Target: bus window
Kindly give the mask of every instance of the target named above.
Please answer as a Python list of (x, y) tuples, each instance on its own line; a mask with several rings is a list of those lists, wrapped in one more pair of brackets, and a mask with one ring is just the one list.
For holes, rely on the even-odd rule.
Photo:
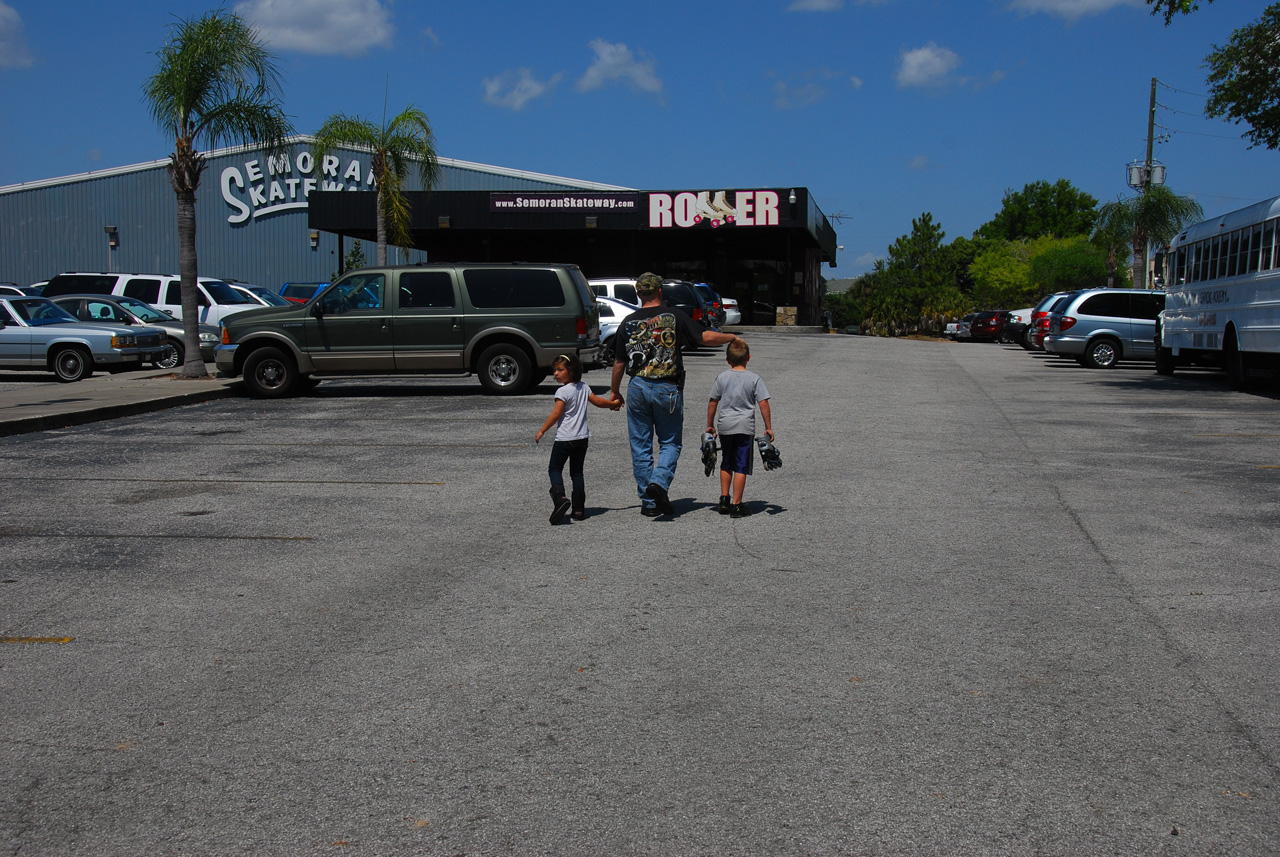
[(1258, 271), (1258, 263), (1262, 231), (1260, 227), (1254, 227), (1251, 232), (1251, 240), (1247, 260), (1246, 271), (1251, 273)]
[(1233, 232), (1230, 237), (1227, 244), (1226, 275), (1233, 277), (1237, 275), (1238, 271), (1238, 260), (1240, 249), (1240, 237), (1238, 232)]
[(1174, 271), (1172, 279), (1173, 283), (1182, 283), (1187, 282), (1187, 268), (1188, 254), (1186, 248), (1179, 248), (1175, 256)]
[(1272, 268), (1273, 258), (1272, 245), (1273, 245), (1275, 221), (1267, 221), (1264, 226), (1260, 260), (1260, 270), (1269, 270)]

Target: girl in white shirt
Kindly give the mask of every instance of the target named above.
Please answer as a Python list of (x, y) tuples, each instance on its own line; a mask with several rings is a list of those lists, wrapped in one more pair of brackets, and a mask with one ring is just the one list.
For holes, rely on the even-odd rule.
[[(589, 386), (582, 381), (582, 366), (576, 355), (560, 355), (553, 362), (554, 379), (561, 385), (555, 395), (556, 401), (548, 418), (534, 436), (536, 444), (554, 424), (557, 428), (548, 470), (551, 483), (550, 492), (553, 502), (553, 510), (549, 522), (556, 525), (572, 507), (572, 520), (585, 519), (585, 486), (583, 468), (590, 436), (587, 424), (587, 403), (617, 411), (621, 405), (620, 401), (603, 398), (591, 392)], [(568, 461), (572, 483), (572, 500), (566, 497), (562, 470)]]

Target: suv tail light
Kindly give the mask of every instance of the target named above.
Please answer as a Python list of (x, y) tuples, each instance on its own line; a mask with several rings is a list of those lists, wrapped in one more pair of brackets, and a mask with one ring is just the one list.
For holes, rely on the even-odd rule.
[(1034, 324), (1036, 331), (1047, 331), (1050, 324), (1050, 319), (1047, 315), (1037, 318)]
[(693, 309), (692, 317), (694, 321), (701, 321), (702, 319), (703, 313), (700, 307), (697, 307)]
[(587, 320), (583, 317), (579, 317), (576, 321), (576, 332), (579, 337), (585, 337), (588, 332)]
[(1059, 322), (1059, 331), (1062, 332), (1069, 330), (1077, 321), (1074, 317), (1062, 316)]

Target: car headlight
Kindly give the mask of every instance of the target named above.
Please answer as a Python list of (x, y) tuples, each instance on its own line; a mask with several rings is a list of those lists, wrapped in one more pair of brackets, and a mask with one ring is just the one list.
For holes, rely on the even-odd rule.
[(219, 335), (207, 332), (201, 332), (199, 335), (199, 340), (202, 345), (217, 345), (220, 341)]
[(114, 349), (120, 349), (132, 347), (136, 347), (137, 343), (137, 339), (136, 335), (113, 335), (111, 341), (111, 347)]

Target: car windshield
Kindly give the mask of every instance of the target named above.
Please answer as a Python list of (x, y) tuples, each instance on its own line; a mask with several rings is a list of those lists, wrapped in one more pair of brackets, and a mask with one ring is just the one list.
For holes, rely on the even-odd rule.
[(238, 304), (261, 305), (250, 296), (237, 291), (230, 285), (222, 281), (209, 280), (200, 282), (216, 304)]
[(70, 322), (75, 323), (77, 319), (61, 307), (44, 298), (24, 298), (12, 300), (11, 305), (18, 316), (32, 326), (40, 326), (44, 325)]
[(163, 322), (176, 321), (175, 317), (168, 313), (142, 301), (132, 298), (124, 297), (119, 298), (117, 302), (144, 322)]

